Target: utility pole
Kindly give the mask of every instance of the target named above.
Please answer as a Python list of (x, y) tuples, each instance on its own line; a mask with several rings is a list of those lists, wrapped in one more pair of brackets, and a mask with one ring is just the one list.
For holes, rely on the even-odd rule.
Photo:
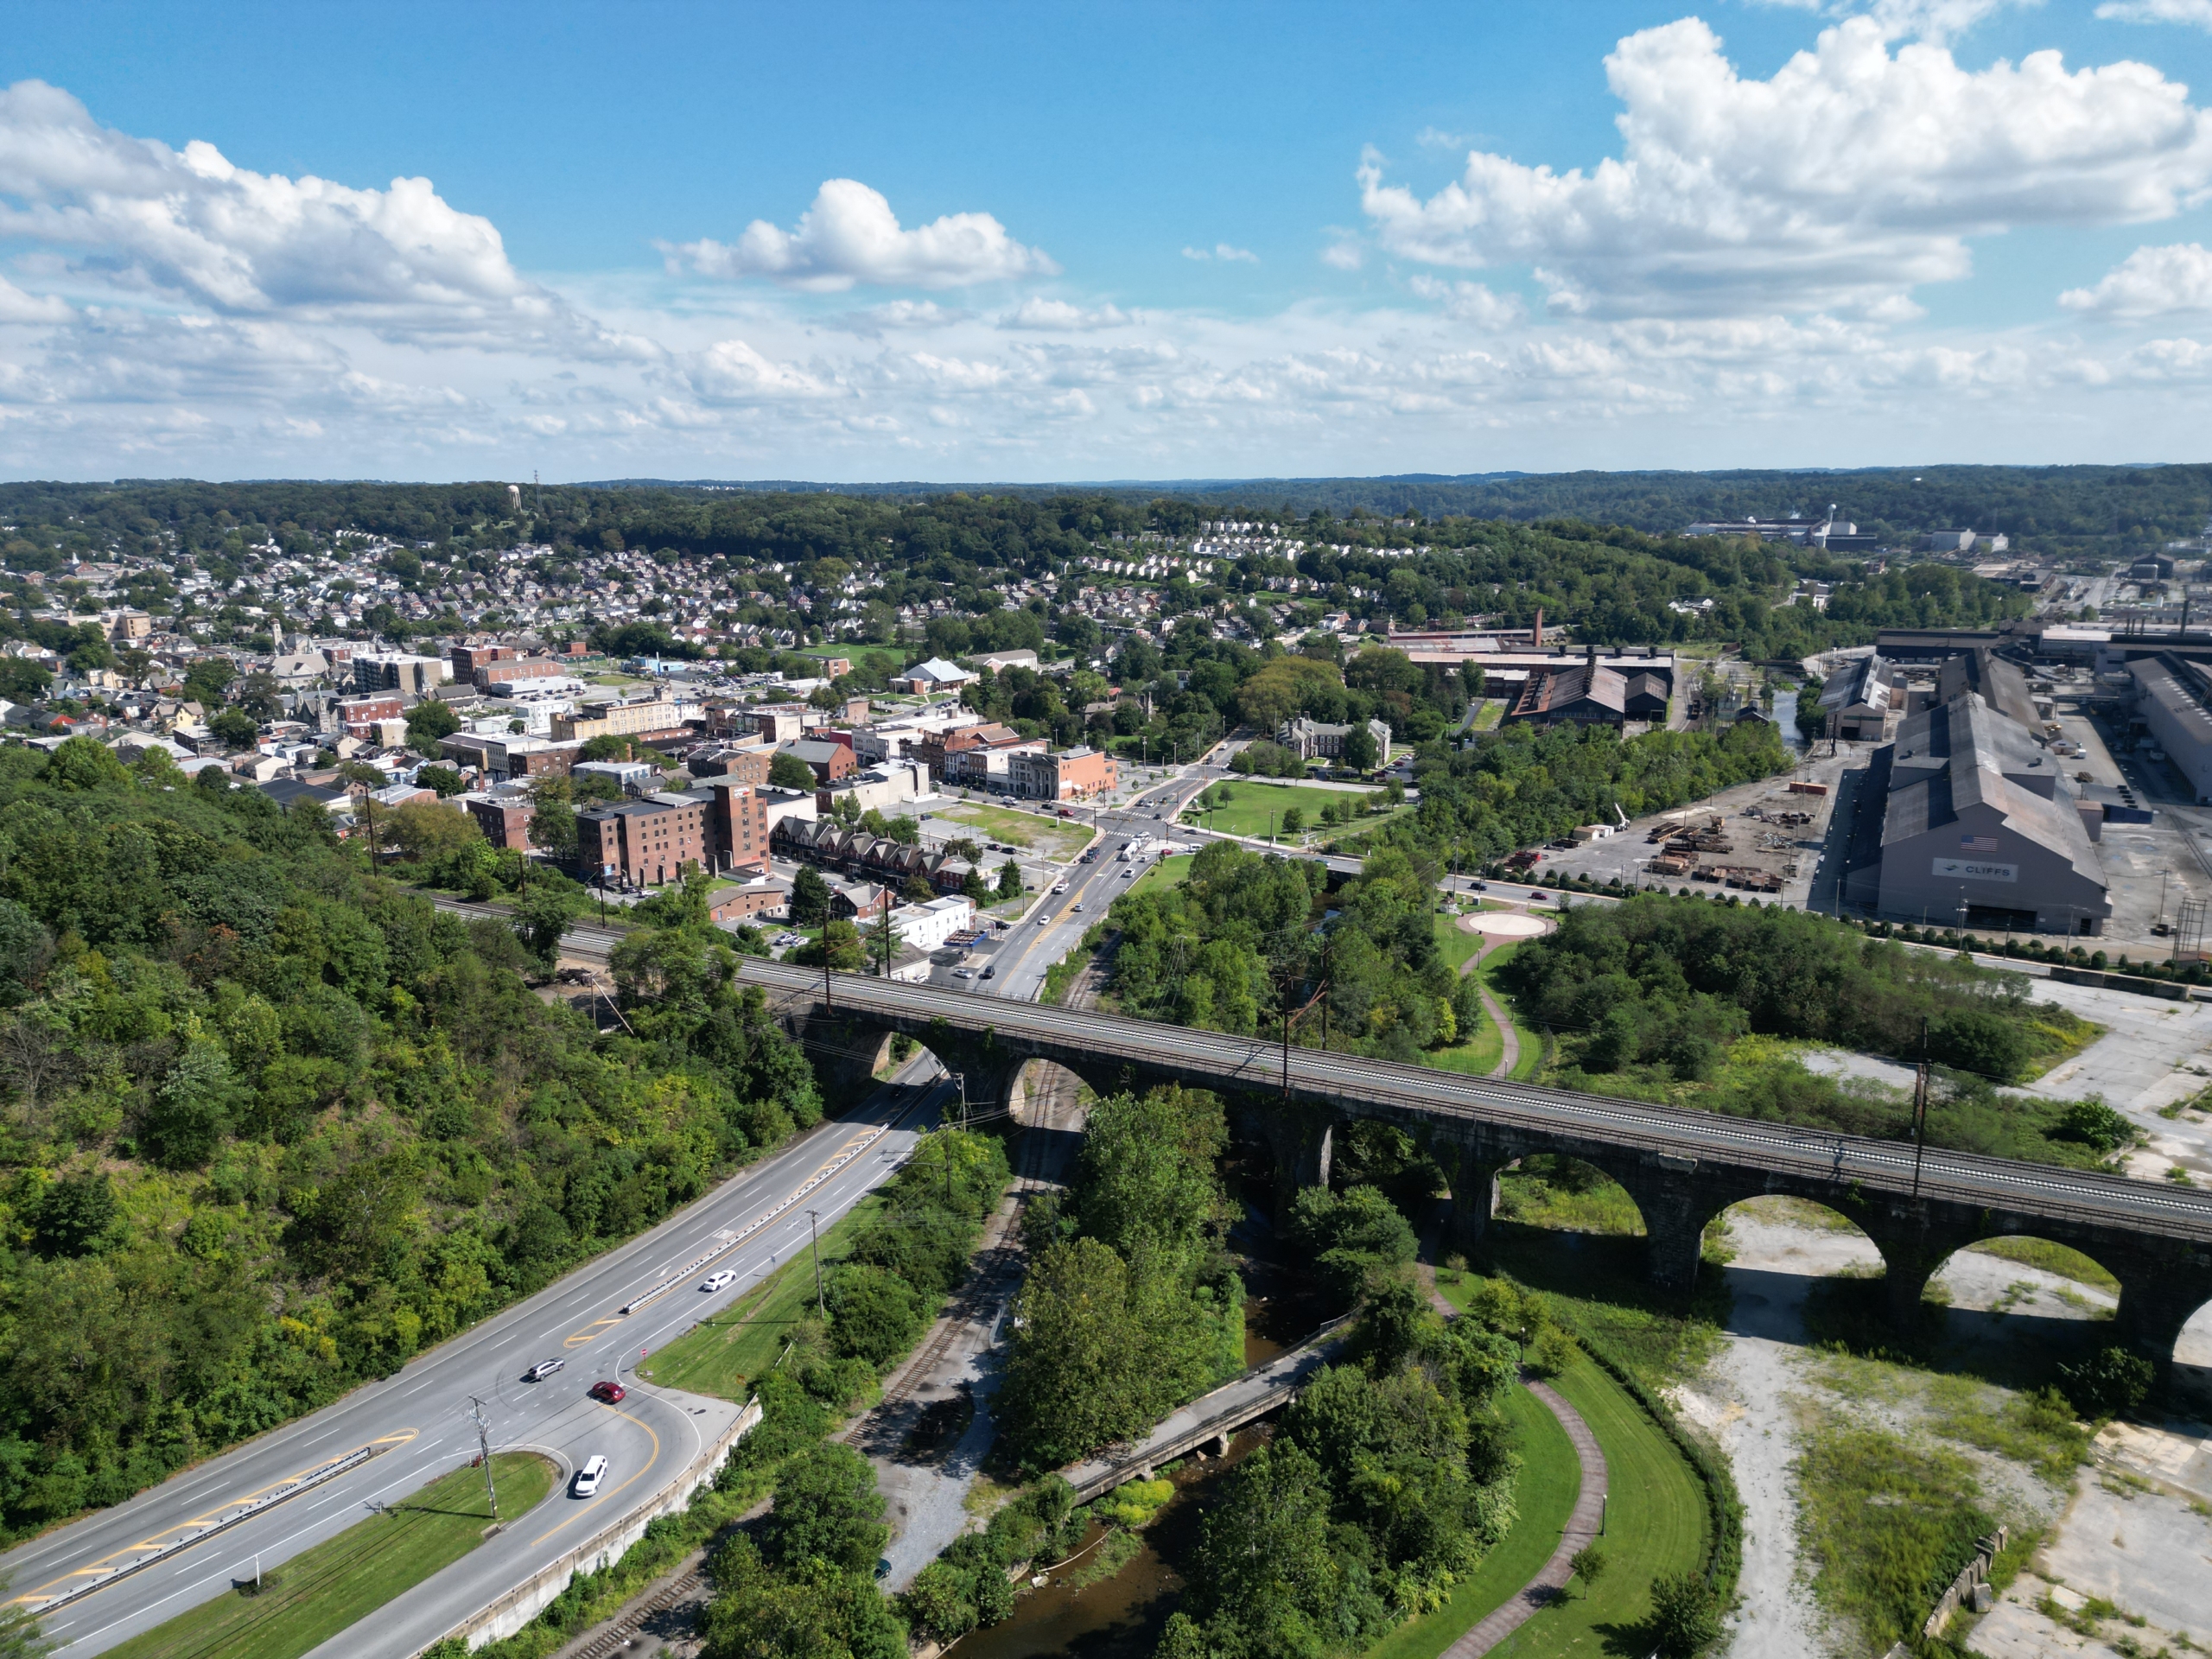
[(825, 1013), (832, 1007), (831, 999), (832, 983), (825, 920), (823, 935), (824, 982), (824, 1002)]
[(810, 1209), (807, 1212), (810, 1223), (814, 1274), (817, 1294), (817, 1311), (826, 1319), (826, 1301), (823, 1295), (818, 1251), (818, 1232), (817, 1212)]
[(1929, 1071), (1928, 1056), (1928, 1020), (1923, 1017), (1923, 1057), (1916, 1070), (1914, 1109), (1916, 1145), (1913, 1194), (1916, 1202), (1919, 1196), (1929, 1099)]
[(486, 1426), (481, 1399), (472, 1395), (472, 1420), (476, 1429), (480, 1445), (480, 1457), (484, 1471), (492, 1519), (496, 1522), (498, 1518), (497, 1500)]

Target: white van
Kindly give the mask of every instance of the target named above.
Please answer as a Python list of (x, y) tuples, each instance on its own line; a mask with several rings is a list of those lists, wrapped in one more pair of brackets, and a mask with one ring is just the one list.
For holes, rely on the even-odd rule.
[(594, 1455), (577, 1471), (571, 1484), (571, 1495), (580, 1498), (595, 1496), (610, 1466), (608, 1459), (602, 1455)]

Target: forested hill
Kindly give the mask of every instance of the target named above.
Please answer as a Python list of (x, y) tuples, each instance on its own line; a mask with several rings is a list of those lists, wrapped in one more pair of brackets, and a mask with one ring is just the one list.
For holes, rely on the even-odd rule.
[(1866, 533), (1900, 540), (1924, 529), (1961, 528), (2007, 534), (2020, 550), (2052, 556), (2112, 556), (2202, 532), (2212, 514), (2212, 464), (2157, 467), (1936, 467), (1836, 471), (1662, 472), (1183, 481), (1079, 486), (657, 482), (524, 486), (521, 513), (512, 516), (505, 483), (435, 485), (304, 481), (218, 484), (178, 480), (0, 484), (0, 536), (43, 542), (42, 525), (89, 554), (100, 547), (159, 552), (165, 535), (183, 548), (218, 545), (236, 525), (324, 537), (346, 528), (437, 544), (505, 523), (508, 540), (599, 546), (610, 531), (630, 545), (726, 556), (853, 557), (887, 544), (929, 554), (982, 542), (1052, 556), (1079, 556), (1096, 537), (1149, 529), (1185, 535), (1206, 518), (1264, 516), (1341, 543), (1362, 517), (1419, 515), (1431, 540), (1438, 523), (1573, 521), (1667, 537), (1697, 521), (1824, 512), (1832, 503)]
[(0, 750), (0, 1538), (128, 1496), (196, 1458), (312, 1408), (543, 1284), (579, 1259), (656, 1221), (716, 1177), (821, 1116), (810, 1068), (751, 997), (735, 995), (720, 936), (677, 922), (639, 945), (657, 975), (655, 996), (613, 1037), (525, 988), (522, 944), (498, 923), (464, 923), (367, 869), (362, 853), (336, 842), (313, 807), (283, 814), (259, 790), (224, 788), (219, 769), (188, 785), (156, 759), (135, 773), (89, 738), (56, 751)]

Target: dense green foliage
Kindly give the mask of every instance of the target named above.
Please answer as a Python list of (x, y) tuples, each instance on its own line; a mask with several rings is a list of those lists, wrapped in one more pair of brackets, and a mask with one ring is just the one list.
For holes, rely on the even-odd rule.
[(50, 760), (24, 749), (0, 753), (0, 936), (10, 940), (0, 1042), (7, 1104), (0, 1153), (0, 1522), (17, 1533), (127, 1496), (184, 1463), (337, 1397), (700, 1194), (717, 1175), (817, 1120), (821, 1108), (804, 1059), (730, 979), (728, 949), (681, 928), (643, 936), (658, 991), (613, 1035), (531, 994), (515, 971), (530, 956), (507, 927), (435, 912), (428, 901), (378, 877), (308, 809), (283, 814), (258, 791), (167, 787), (136, 779), (96, 744), (74, 739)]
[(899, 1174), (881, 1192), (887, 1203), (865, 1223), (846, 1261), (831, 1274), (830, 1342), (840, 1356), (861, 1357), (881, 1370), (910, 1347), (947, 1293), (965, 1277), (970, 1252), (1011, 1177), (1003, 1144), (995, 1137), (946, 1128), (924, 1135)]
[(1455, 858), (1463, 870), (1478, 868), (1516, 849), (1539, 845), (1581, 824), (1616, 822), (1616, 809), (1632, 819), (1696, 801), (1729, 786), (1787, 771), (1791, 761), (1773, 727), (1748, 721), (1716, 733), (1659, 731), (1624, 740), (1611, 728), (1559, 726), (1540, 730), (1518, 723), (1475, 735), (1460, 748), (1424, 750), (1415, 772), (1422, 796), (1417, 812), (1377, 831), (1379, 838), (1418, 849), (1440, 866)]
[(1360, 1651), (1398, 1621), (1433, 1610), (1512, 1524), (1517, 1459), (1497, 1402), (1514, 1380), (1518, 1349), (1471, 1318), (1445, 1325), (1409, 1281), (1379, 1287), (1363, 1321), (1357, 1362), (1323, 1368), (1300, 1394), (1274, 1440), (1236, 1465), (1205, 1516), (1191, 1588), (1157, 1649), (1162, 1659), (1294, 1659)]
[[(1325, 933), (1317, 928), (1326, 874), (1319, 863), (1289, 861), (1216, 841), (1197, 854), (1180, 887), (1159, 886), (1116, 899), (1109, 912), (1122, 936), (1113, 962), (1114, 992), (1126, 1013), (1199, 1027), (1252, 1033), (1280, 1019), (1287, 987), (1294, 1009), (1304, 1008), (1325, 982), (1329, 1046), (1402, 1059), (1455, 1039), (1464, 1022), (1481, 1017), (1478, 990), (1445, 962), (1435, 944), (1428, 888), (1414, 861), (1393, 847), (1369, 855), (1361, 875), (1332, 896), (1338, 915)], [(1318, 1043), (1323, 1021), (1317, 1007), (1299, 1023), (1297, 1040)]]
[(996, 1413), (1020, 1459), (1032, 1467), (1055, 1468), (1118, 1439), (1147, 1431), (1166, 1412), (1243, 1369), (1242, 1284), (1221, 1244), (1232, 1213), (1216, 1170), (1228, 1136), (1220, 1106), (1211, 1095), (1171, 1089), (1103, 1098), (1092, 1108), (1066, 1209), (1033, 1204), (1024, 1224), (1033, 1240), (1033, 1262), (1015, 1307), (1014, 1334)]
[(1799, 1039), (1916, 1060), (1923, 1047), (1941, 1069), (1927, 1123), (1930, 1145), (2082, 1167), (2096, 1167), (2133, 1137), (2133, 1128), (2101, 1103), (2001, 1094), (1997, 1086), (2027, 1077), (2040, 1058), (2075, 1048), (2096, 1029), (2060, 1006), (2029, 1001), (2025, 979), (1877, 938), (1816, 914), (1641, 894), (1614, 905), (1570, 907), (1555, 932), (1524, 945), (1497, 975), (1528, 1020), (1560, 1038), (1560, 1062), (1547, 1080), (1604, 1093), (1648, 1098), (1853, 1134), (1910, 1139), (1910, 1106), (1897, 1092), (1815, 1073), (1776, 1046), (1744, 1040), (1751, 1035)]

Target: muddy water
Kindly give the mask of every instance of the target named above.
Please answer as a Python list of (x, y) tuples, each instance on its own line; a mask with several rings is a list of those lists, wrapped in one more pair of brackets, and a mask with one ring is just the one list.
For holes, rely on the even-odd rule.
[(1233, 1440), (1227, 1459), (1188, 1461), (1170, 1478), (1179, 1491), (1147, 1532), (1140, 1553), (1113, 1577), (1074, 1590), (1063, 1586), (1063, 1578), (1079, 1575), (1101, 1534), (1096, 1528), (1066, 1565), (1049, 1570), (1052, 1582), (1039, 1589), (1022, 1588), (1011, 1618), (996, 1625), (969, 1633), (949, 1649), (958, 1659), (1149, 1659), (1166, 1621), (1179, 1605), (1184, 1581), (1179, 1568), (1187, 1562), (1197, 1541), (1198, 1526), (1219, 1474), (1262, 1442), (1263, 1432), (1248, 1430)]

